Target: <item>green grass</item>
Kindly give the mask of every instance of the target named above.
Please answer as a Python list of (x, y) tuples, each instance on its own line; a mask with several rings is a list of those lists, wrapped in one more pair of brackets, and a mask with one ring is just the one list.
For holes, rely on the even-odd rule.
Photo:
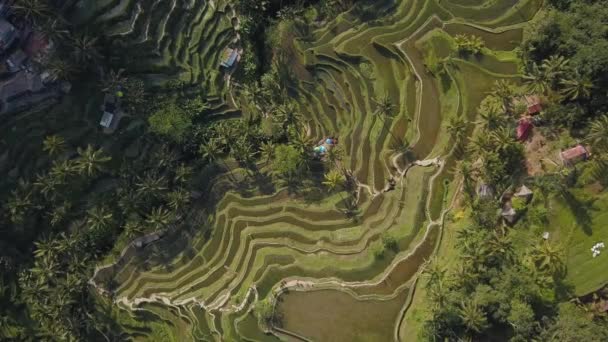
[[(608, 275), (605, 270), (608, 262), (608, 250), (604, 249), (598, 257), (593, 258), (591, 250), (592, 246), (599, 242), (608, 243), (608, 192), (605, 191), (596, 195), (591, 195), (588, 189), (577, 189), (573, 191), (574, 199), (567, 201), (560, 199), (552, 199), (549, 218), (550, 223), (546, 230), (553, 234), (550, 240), (554, 240), (564, 248), (566, 256), (567, 274), (566, 280), (573, 285), (577, 295), (587, 294), (599, 288), (608, 282)], [(593, 204), (584, 203), (591, 200)]]

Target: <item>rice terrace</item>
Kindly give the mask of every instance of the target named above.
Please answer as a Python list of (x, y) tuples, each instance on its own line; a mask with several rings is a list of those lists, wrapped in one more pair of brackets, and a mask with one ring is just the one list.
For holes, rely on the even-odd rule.
[[(530, 0), (327, 0), (313, 1), (151, 0), (20, 0), (1, 2), (0, 45), (8, 70), (3, 70), (0, 147), (2, 251), (2, 319), (0, 334), (3, 340), (138, 341), (605, 341), (608, 337), (608, 280), (603, 241), (607, 242), (608, 70), (601, 53), (608, 39), (592, 31), (608, 19), (608, 3)], [(40, 81), (40, 89), (14, 92), (20, 77)], [(19, 71), (12, 71), (16, 52), (28, 55)], [(29, 55), (30, 41), (45, 42), (48, 48)], [(9, 42), (4, 23), (16, 29), (18, 43)]]

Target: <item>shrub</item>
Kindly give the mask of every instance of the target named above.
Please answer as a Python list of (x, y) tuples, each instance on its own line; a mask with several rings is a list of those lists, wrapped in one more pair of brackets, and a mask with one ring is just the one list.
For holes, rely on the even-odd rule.
[(279, 174), (286, 177), (291, 177), (295, 176), (300, 173), (304, 162), (302, 155), (294, 147), (287, 145), (279, 145), (275, 151), (275, 157), (273, 163), (273, 169)]
[(399, 248), (398, 244), (396, 240), (393, 236), (387, 234), (382, 237), (382, 242), (385, 250), (390, 250), (394, 252), (398, 252)]
[(188, 113), (174, 103), (170, 103), (163, 106), (151, 115), (148, 120), (152, 132), (165, 136), (177, 142), (183, 141), (186, 133), (192, 126), (192, 119)]

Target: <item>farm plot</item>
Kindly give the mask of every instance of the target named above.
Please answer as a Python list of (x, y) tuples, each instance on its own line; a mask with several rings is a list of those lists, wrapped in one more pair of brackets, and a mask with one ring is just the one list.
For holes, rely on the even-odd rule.
[[(431, 255), (440, 237), (443, 217), (450, 208), (454, 152), (446, 121), (457, 115), (466, 119), (471, 129), (479, 103), (497, 79), (518, 77), (514, 41), (521, 39), (521, 23), (530, 18), (511, 8), (529, 6), (534, 0), (510, 1), (508, 6), (496, 1), (456, 1), (402, 0), (393, 5), (382, 2), (376, 5), (383, 17), (368, 23), (357, 13), (347, 12), (312, 34), (313, 38), (294, 42), (301, 60), (312, 81), (301, 81), (297, 88), (299, 108), (309, 121), (314, 142), (328, 135), (338, 136), (347, 157), (341, 162), (355, 174), (361, 196), (355, 214), (346, 215), (341, 208), (342, 194), (329, 195), (313, 203), (280, 187), (272, 195), (254, 194), (245, 198), (234, 189), (226, 191), (227, 177), (219, 178), (208, 191), (222, 199), (199, 207), (211, 213), (211, 222), (192, 224), (191, 234), (168, 238), (124, 258), (107, 275), (115, 285), (114, 300), (121, 308), (173, 323), (169, 333), (178, 338), (186, 332), (191, 339), (274, 340), (278, 336), (262, 334), (263, 328), (282, 337), (300, 335), (309, 338), (350, 340), (349, 327), (361, 318), (341, 313), (368, 310), (385, 313), (382, 322), (369, 322), (369, 338), (392, 338), (424, 261)], [(231, 9), (216, 4), (214, 9), (202, 1), (192, 1), (188, 13), (169, 2), (151, 1), (141, 5), (119, 7), (141, 13), (109, 14), (111, 6), (82, 18), (99, 18), (129, 39), (156, 47), (140, 70), (154, 82), (176, 76), (189, 82), (213, 86), (214, 79), (201, 79), (201, 70), (209, 69), (218, 47), (227, 44), (231, 35), (218, 27)], [(452, 39), (456, 34), (479, 35), (488, 42), (480, 55), (460, 56)], [(342, 317), (329, 333), (325, 321), (315, 321), (319, 331), (303, 326), (300, 321), (316, 315), (305, 310), (321, 310), (326, 299), (336, 305), (325, 314)], [(284, 320), (262, 328), (253, 313), (263, 303), (269, 303)], [(387, 95), (395, 106), (391, 115), (377, 116), (377, 99)], [(441, 56), (439, 68), (430, 68), (428, 55)], [(133, 328), (132, 336), (146, 338), (146, 331)], [(395, 190), (385, 191), (388, 178), (396, 181)], [(124, 27), (134, 27), (127, 34)]]

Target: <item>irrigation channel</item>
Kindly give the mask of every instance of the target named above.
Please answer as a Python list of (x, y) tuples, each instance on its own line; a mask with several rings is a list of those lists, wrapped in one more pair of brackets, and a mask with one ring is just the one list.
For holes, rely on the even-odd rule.
[[(117, 259), (98, 267), (90, 283), (101, 293), (109, 294), (116, 305), (149, 324), (171, 325), (176, 336), (185, 340), (313, 340), (318, 341), (399, 340), (400, 325), (414, 293), (419, 273), (440, 244), (444, 222), (461, 187), (453, 172), (456, 159), (454, 144), (446, 128), (449, 118), (461, 116), (472, 131), (478, 106), (497, 79), (519, 80), (516, 48), (523, 35), (522, 24), (533, 18), (543, 2), (538, 0), (471, 1), (467, 0), (385, 0), (375, 3), (373, 13), (346, 12), (331, 21), (311, 28), (307, 38), (295, 38), (288, 52), (298, 83), (290, 92), (297, 94), (298, 109), (309, 122), (309, 135), (316, 141), (327, 136), (338, 136), (347, 156), (341, 163), (355, 175), (360, 191), (356, 211), (344, 213), (342, 194), (328, 194), (320, 190), (320, 173), (297, 193), (274, 183), (270, 192), (253, 183), (248, 189), (236, 188), (225, 174), (211, 179), (196, 210), (183, 218), (190, 228), (176, 234), (169, 233), (141, 248), (130, 244)], [(235, 116), (238, 104), (222, 101), (230, 91), (224, 79), (215, 71), (221, 49), (238, 36), (231, 25), (236, 14), (225, 1), (109, 1), (95, 12), (96, 20), (109, 26), (128, 41), (153, 41), (159, 53), (140, 69), (152, 83), (167, 81), (153, 70), (172, 70), (192, 83), (201, 82), (214, 91), (210, 113), (215, 121)], [(453, 39), (458, 33), (483, 37), (486, 46), (479, 56), (462, 56), (455, 53)], [(260, 325), (254, 313), (261, 302), (270, 303), (281, 322), (268, 326)], [(388, 94), (395, 108), (391, 116), (377, 117), (374, 99)], [(428, 66), (430, 56), (447, 61), (439, 72), (431, 73)], [(382, 238), (386, 236), (395, 237), (397, 249), (383, 250)], [(149, 335), (149, 331), (135, 327), (130, 332), (135, 338)], [(387, 178), (397, 181), (394, 190), (387, 186)]]

